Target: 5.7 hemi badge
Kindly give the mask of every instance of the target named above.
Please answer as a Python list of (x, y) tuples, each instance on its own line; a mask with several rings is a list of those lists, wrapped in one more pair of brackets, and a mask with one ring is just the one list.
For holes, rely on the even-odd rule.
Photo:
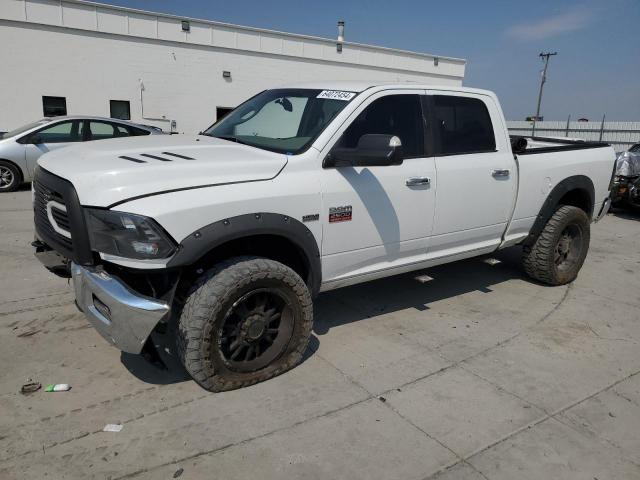
[(330, 207), (329, 212), (329, 223), (341, 222), (348, 221), (352, 221), (352, 208), (351, 204), (346, 206), (334, 207)]

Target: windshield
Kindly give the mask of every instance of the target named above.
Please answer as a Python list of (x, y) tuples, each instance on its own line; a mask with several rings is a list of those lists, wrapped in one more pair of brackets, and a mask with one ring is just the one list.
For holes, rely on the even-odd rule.
[(264, 91), (242, 104), (217, 123), (205, 131), (204, 135), (225, 139), (263, 149), (281, 153), (292, 154), (300, 153), (307, 149), (315, 139), (338, 113), (356, 96), (356, 92), (349, 92), (307, 89), (275, 89)]
[(38, 126), (44, 125), (51, 121), (51, 119), (42, 119), (20, 127), (16, 129), (0, 135), (0, 138), (10, 138), (21, 134), (29, 130)]

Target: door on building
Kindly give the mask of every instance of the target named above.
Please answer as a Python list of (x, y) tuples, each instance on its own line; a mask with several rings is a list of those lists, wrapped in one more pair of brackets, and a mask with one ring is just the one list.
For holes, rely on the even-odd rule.
[(321, 171), (323, 239), (322, 245), (323, 265), (323, 278), (330, 282), (370, 274), (394, 266), (403, 266), (425, 260), (427, 238), (431, 233), (435, 196), (435, 174), (434, 159), (427, 154), (425, 146), (425, 126), (421, 98), (423, 90), (384, 91), (373, 95), (359, 107), (336, 135), (334, 146), (353, 148), (364, 134), (384, 134), (397, 136), (402, 141), (404, 159), (401, 165), (327, 168)]

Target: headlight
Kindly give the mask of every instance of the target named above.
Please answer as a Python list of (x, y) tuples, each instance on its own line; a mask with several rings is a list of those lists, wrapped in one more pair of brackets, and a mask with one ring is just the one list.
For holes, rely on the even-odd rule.
[(175, 250), (175, 243), (153, 219), (139, 215), (116, 211), (96, 209), (85, 209), (91, 247), (95, 251), (116, 256), (135, 259), (160, 259), (169, 257)]

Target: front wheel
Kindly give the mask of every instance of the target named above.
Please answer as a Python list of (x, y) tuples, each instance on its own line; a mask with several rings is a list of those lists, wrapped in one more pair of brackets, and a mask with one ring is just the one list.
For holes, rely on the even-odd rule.
[(523, 252), (523, 263), (526, 273), (535, 280), (551, 285), (562, 285), (573, 281), (577, 276), (583, 264), (587, 254), (590, 240), (590, 219), (584, 211), (576, 207), (565, 205), (558, 207), (540, 234), (532, 245), (525, 245)]
[(201, 277), (188, 296), (178, 322), (177, 343), (178, 356), (193, 379), (205, 389), (216, 392), (235, 389), (263, 381), (285, 372), (299, 363), (306, 349), (311, 332), (313, 319), (311, 295), (303, 280), (290, 268), (276, 261), (255, 257), (236, 257), (219, 264)]
[(0, 192), (10, 192), (14, 191), (19, 187), (22, 182), (22, 178), (20, 170), (16, 166), (11, 163), (4, 161), (0, 160)]

